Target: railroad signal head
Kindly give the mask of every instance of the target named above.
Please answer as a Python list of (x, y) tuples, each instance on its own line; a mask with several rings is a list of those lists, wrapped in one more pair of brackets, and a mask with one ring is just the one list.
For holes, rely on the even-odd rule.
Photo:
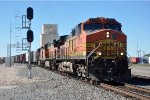
[(30, 7), (28, 7), (27, 10), (27, 18), (30, 20), (34, 19), (33, 18), (33, 9)]
[(27, 40), (28, 42), (32, 42), (33, 40), (33, 31), (32, 30), (28, 30), (27, 33)]

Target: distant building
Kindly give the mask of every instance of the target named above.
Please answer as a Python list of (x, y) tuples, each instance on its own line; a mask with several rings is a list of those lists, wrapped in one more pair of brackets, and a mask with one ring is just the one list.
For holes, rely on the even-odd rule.
[(142, 59), (143, 63), (146, 63), (150, 64), (150, 57), (143, 57), (143, 61)]
[(42, 33), (40, 35), (40, 47), (44, 45), (49, 42), (52, 43), (54, 39), (58, 39), (59, 35), (58, 34), (58, 25), (56, 24), (43, 24), (42, 27)]

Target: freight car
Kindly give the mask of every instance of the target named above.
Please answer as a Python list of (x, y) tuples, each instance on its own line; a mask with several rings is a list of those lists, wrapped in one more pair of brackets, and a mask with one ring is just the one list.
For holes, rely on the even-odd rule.
[(127, 36), (122, 32), (121, 27), (122, 27), (121, 23), (112, 18), (96, 17), (98, 18), (90, 18), (86, 21), (79, 24), (74, 28), (72, 30), (71, 34), (62, 36), (57, 40), (54, 40), (53, 43), (48, 43), (42, 47), (37, 50), (36, 55), (38, 55), (39, 56), (38, 61), (38, 65), (65, 72), (74, 74), (80, 77), (87, 78), (91, 78), (98, 81), (100, 80), (105, 81), (126, 81), (130, 79), (131, 75), (131, 71), (128, 67), (127, 52)]
[[(26, 63), (24, 64), (28, 63), (28, 52), (27, 52), (25, 53), (24, 53), (13, 56), (14, 58), (14, 63)], [(31, 64), (36, 64), (37, 63), (37, 59), (35, 59), (39, 57), (36, 57), (36, 53), (37, 55), (36, 51), (31, 51), (30, 55), (32, 56), (30, 58)]]
[(1, 64), (5, 63), (5, 57), (0, 57), (0, 64)]
[(130, 59), (130, 63), (131, 63), (135, 64), (140, 63), (140, 58), (138, 57), (131, 57)]

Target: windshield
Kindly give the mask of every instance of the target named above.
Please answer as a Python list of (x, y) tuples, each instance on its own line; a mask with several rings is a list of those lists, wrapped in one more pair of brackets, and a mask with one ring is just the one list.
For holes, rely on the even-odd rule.
[(104, 29), (111, 29), (121, 32), (121, 25), (117, 24), (104, 24)]
[(84, 30), (88, 30), (86, 31), (91, 30), (98, 30), (102, 28), (102, 25), (98, 23), (94, 23), (90, 24), (84, 24)]
[[(119, 24), (104, 24), (102, 25), (103, 24), (98, 23), (93, 23), (89, 24), (84, 24), (83, 30), (84, 28), (84, 30), (89, 32), (90, 31), (91, 32), (96, 30), (105, 29), (111, 29), (121, 32), (121, 25)], [(103, 26), (103, 25), (104, 25), (104, 29)]]

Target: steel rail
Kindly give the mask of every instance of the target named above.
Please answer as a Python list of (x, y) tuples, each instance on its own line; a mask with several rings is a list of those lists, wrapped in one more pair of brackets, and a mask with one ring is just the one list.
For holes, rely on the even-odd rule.
[(150, 94), (150, 89), (140, 87), (133, 85), (129, 84), (125, 84), (126, 87), (134, 89), (145, 92)]
[(124, 94), (128, 96), (134, 97), (142, 100), (150, 100), (150, 96), (146, 96), (138, 93), (136, 93), (132, 91), (130, 91), (126, 88), (122, 88), (110, 85), (102, 83), (100, 83), (100, 86), (104, 88), (112, 90), (122, 94)]

